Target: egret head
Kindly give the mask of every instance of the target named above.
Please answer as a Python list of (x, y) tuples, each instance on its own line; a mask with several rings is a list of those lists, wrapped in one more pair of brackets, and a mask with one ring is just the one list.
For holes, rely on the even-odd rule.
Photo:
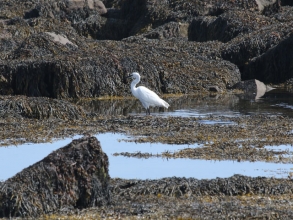
[(140, 79), (140, 76), (138, 72), (134, 72), (130, 74), (127, 78), (138, 79)]

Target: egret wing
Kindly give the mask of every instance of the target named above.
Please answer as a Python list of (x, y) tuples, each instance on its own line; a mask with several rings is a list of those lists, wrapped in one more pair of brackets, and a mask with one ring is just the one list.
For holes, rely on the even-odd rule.
[(143, 86), (140, 86), (137, 88), (139, 99), (142, 103), (144, 106), (144, 107), (148, 108), (150, 106), (164, 106), (164, 103), (163, 105), (162, 101), (164, 102), (156, 93)]

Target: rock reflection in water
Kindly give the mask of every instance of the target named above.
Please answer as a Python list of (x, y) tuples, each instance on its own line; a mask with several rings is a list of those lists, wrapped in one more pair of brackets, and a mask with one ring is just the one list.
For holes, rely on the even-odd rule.
[[(211, 115), (220, 116), (235, 116), (257, 114), (271, 114), (273, 115), (280, 114), (293, 117), (293, 111), (287, 106), (293, 106), (293, 94), (285, 90), (277, 89), (264, 93), (261, 98), (256, 98), (257, 93), (252, 96), (248, 96), (244, 94), (220, 94), (201, 96), (189, 95), (185, 95), (169, 97), (163, 97), (170, 105), (168, 110), (161, 108), (152, 108), (152, 115), (163, 116), (197, 117), (203, 117)], [(104, 115), (145, 115), (145, 110), (137, 99), (128, 98), (95, 100), (80, 100), (76, 103), (82, 106), (86, 111)]]
[[(185, 95), (170, 97), (163, 97), (170, 105), (168, 110), (161, 108), (156, 107), (152, 109), (152, 115), (180, 116), (186, 117), (189, 116), (199, 116), (209, 114), (213, 114), (222, 115), (223, 112), (228, 115), (236, 113), (233, 111), (235, 104), (239, 102), (239, 98), (234, 95), (225, 94), (227, 95), (217, 95), (199, 96)], [(143, 108), (138, 100), (130, 98), (126, 98), (122, 99), (114, 99), (92, 100), (91, 101), (85, 100), (81, 100), (76, 103), (82, 106), (87, 111), (105, 115), (118, 115), (145, 114), (145, 109)]]

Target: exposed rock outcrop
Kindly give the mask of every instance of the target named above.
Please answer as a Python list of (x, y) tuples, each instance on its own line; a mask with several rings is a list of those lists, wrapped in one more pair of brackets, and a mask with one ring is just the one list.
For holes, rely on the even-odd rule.
[(292, 73), (293, 65), (292, 61), (293, 53), (293, 34), (291, 33), (288, 38), (281, 42), (277, 45), (269, 50), (265, 53), (251, 60), (245, 69), (243, 74), (245, 78), (252, 78), (257, 76), (261, 80), (268, 82), (276, 82), (278, 83), (286, 81), (288, 79), (293, 77), (293, 71)]
[[(12, 53), (16, 59), (11, 62), (0, 61), (0, 72), (6, 81), (7, 87), (11, 87), (15, 94), (24, 94), (28, 96), (43, 96), (55, 98), (70, 98), (95, 97), (109, 95), (119, 96), (124, 95), (130, 95), (129, 83), (124, 79), (130, 72), (139, 71), (143, 77), (142, 83), (159, 93), (192, 93), (207, 90), (210, 85), (216, 85), (221, 89), (225, 89), (240, 81), (240, 74), (238, 68), (232, 63), (222, 60), (209, 59), (216, 56), (216, 49), (221, 45), (216, 42), (208, 42), (203, 45), (182, 40), (167, 41), (148, 40), (141, 38), (130, 38), (123, 41), (109, 41), (89, 42), (87, 46), (88, 50), (84, 52), (82, 46), (75, 47), (68, 43), (64, 45), (51, 40), (48, 34), (31, 35), (32, 40), (28, 40)], [(28, 58), (19, 63), (24, 55)], [(44, 56), (41, 61), (38, 56)]]
[(286, 1), (270, 0), (206, 1), (198, 0), (194, 1), (124, 0), (106, 0), (102, 2), (97, 0), (22, 1), (18, 5), (15, 0), (4, 1), (0, 10), (1, 14), (0, 27), (0, 74), (1, 94), (36, 96), (44, 96), (54, 98), (71, 98), (94, 97), (109, 95), (121, 96), (130, 95), (129, 86), (124, 77), (132, 71), (139, 71), (143, 77), (142, 83), (159, 93), (192, 93), (200, 91), (208, 91), (211, 85), (216, 86), (223, 91), (240, 81), (240, 72), (242, 79), (258, 78), (266, 83), (279, 83), (291, 78), (290, 74), (278, 77), (279, 67), (265, 77), (257, 74), (259, 70), (254, 61), (278, 51), (271, 49), (289, 38), (292, 31), (292, 7)]

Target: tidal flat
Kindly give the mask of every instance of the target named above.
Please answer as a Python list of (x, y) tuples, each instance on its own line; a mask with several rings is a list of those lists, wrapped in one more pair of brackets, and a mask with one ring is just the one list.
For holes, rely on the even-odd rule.
[[(184, 97), (166, 97), (167, 101), (173, 100), (173, 109), (167, 112), (155, 108), (151, 116), (145, 116), (143, 110), (134, 106), (140, 106), (135, 100), (129, 99), (122, 100), (116, 99), (98, 103), (101, 109), (106, 110), (109, 103), (108, 114), (101, 114), (91, 103), (88, 107), (83, 100), (79, 102), (86, 111), (86, 116), (70, 120), (51, 118), (42, 120), (22, 117), (10, 117), (2, 118), (1, 145), (6, 146), (17, 145), (20, 149), (22, 144), (29, 143), (33, 145), (41, 143), (55, 142), (66, 137), (85, 136), (96, 136), (110, 159), (110, 166), (109, 171), (111, 178), (110, 182), (111, 200), (110, 205), (98, 208), (80, 209), (66, 209), (42, 217), (50, 219), (89, 219), (104, 218), (109, 219), (116, 218), (135, 219), (139, 218), (178, 219), (223, 219), (228, 218), (237, 219), (254, 218), (287, 219), (292, 218), (292, 190), (293, 186), (291, 169), (292, 159), (293, 119), (290, 114), (285, 114), (291, 105), (290, 96), (287, 100), (271, 99), (277, 95), (268, 95), (259, 100), (252, 100), (239, 99), (235, 96), (185, 97), (189, 107), (184, 106)], [(204, 161), (214, 163), (214, 168), (208, 168), (205, 163), (196, 165), (196, 163), (187, 166), (178, 162), (166, 176), (161, 174), (155, 177), (151, 175), (156, 170), (160, 170), (161, 164), (147, 171), (148, 166), (142, 166), (140, 162), (159, 158), (166, 161), (173, 160)], [(243, 173), (235, 171), (229, 174), (229, 170), (242, 163), (247, 171)], [(245, 163), (249, 163), (253, 170), (263, 169), (260, 173), (253, 174)], [(144, 177), (131, 172), (130, 167), (136, 167)], [(112, 105), (121, 102), (126, 106), (133, 106), (132, 110), (123, 110), (123, 104)], [(200, 171), (212, 174), (214, 170), (214, 176), (196, 175)], [(275, 172), (269, 172), (272, 164), (286, 168), (274, 168)], [(126, 160), (135, 161), (123, 170), (123, 163), (127, 164)], [(153, 145), (151, 150), (141, 147), (144, 144)], [(123, 161), (115, 166), (115, 158), (119, 158)], [(225, 166), (217, 165), (229, 161), (234, 162)], [(158, 145), (169, 146), (167, 149)], [(224, 177), (221, 172), (229, 175)]]

